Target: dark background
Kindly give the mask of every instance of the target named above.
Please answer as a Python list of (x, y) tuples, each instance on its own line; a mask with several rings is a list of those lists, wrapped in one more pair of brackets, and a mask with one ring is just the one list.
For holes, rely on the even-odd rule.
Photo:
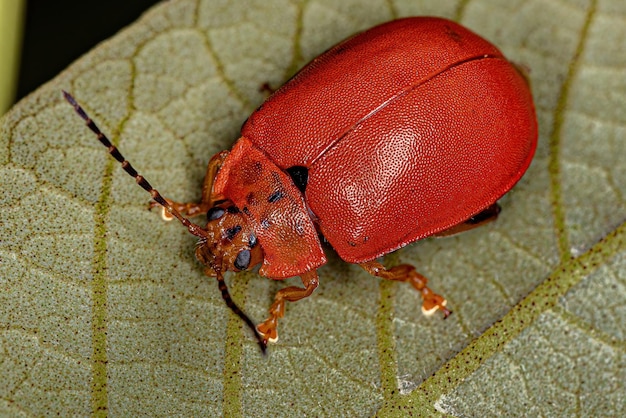
[(28, 0), (26, 7), (21, 61), (19, 72), (17, 92), (15, 102), (33, 91), (42, 84), (51, 79), (79, 57), (91, 49), (98, 43), (112, 36), (122, 28), (130, 24), (151, 6), (160, 1), (154, 0), (111, 0), (103, 1), (67, 0)]

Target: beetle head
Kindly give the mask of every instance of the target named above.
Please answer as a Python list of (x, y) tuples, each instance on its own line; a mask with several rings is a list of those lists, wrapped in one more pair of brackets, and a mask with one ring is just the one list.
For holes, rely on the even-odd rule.
[(145, 190), (151, 195), (152, 199), (164, 208), (169, 214), (177, 219), (192, 234), (200, 239), (196, 254), (199, 261), (206, 265), (206, 274), (217, 279), (218, 285), (223, 298), (229, 308), (245, 322), (253, 332), (263, 353), (266, 349), (266, 343), (257, 330), (254, 324), (234, 302), (230, 296), (222, 273), (227, 270), (239, 271), (248, 269), (263, 260), (263, 253), (256, 241), (256, 237), (239, 211), (229, 202), (223, 201), (216, 205), (207, 213), (209, 221), (205, 229), (185, 217), (142, 176), (134, 168), (91, 119), (84, 110), (69, 93), (63, 91), (64, 97), (108, 151), (121, 164), (123, 169)]
[(205, 265), (207, 275), (217, 277), (218, 272), (222, 273), (229, 270), (237, 272), (250, 269), (263, 261), (263, 252), (251, 227), (242, 214), (229, 200), (213, 206), (207, 213), (206, 237), (201, 238), (196, 249), (196, 258)]

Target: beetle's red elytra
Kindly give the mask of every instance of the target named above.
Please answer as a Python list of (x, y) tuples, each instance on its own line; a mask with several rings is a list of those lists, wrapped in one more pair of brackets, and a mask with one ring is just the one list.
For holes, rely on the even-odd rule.
[[(277, 340), (277, 320), (284, 315), (285, 301), (296, 301), (311, 295), (319, 283), (317, 269), (327, 261), (318, 236), (322, 235), (344, 261), (361, 265), (367, 272), (384, 279), (408, 282), (423, 295), (423, 312), (442, 310), (447, 317), (446, 300), (426, 287), (427, 279), (405, 264), (387, 269), (375, 259), (422, 238), (457, 233), (495, 219), (499, 211), (496, 201), (517, 183), (530, 164), (537, 144), (537, 122), (528, 80), (495, 46), (457, 23), (442, 18), (414, 17), (388, 22), (351, 37), (316, 58), (268, 98), (246, 121), (231, 151), (221, 151), (209, 161), (200, 203), (177, 203), (164, 198), (131, 166), (68, 93), (63, 94), (111, 153), (163, 209), (183, 223), (200, 240), (195, 253), (209, 277), (216, 277), (227, 304), (253, 329), (263, 351), (267, 342)], [(277, 280), (300, 275), (304, 287), (290, 286), (277, 292), (267, 320), (255, 328), (250, 320), (231, 300), (223, 278), (223, 272), (249, 270), (260, 263), (260, 274)], [(205, 228), (191, 222), (185, 216), (208, 215)]]

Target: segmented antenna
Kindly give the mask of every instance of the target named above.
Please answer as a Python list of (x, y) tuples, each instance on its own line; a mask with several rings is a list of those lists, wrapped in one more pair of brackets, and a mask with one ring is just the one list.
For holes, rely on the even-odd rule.
[(152, 199), (167, 209), (170, 214), (178, 219), (192, 234), (201, 238), (206, 238), (207, 236), (204, 230), (199, 226), (193, 223), (183, 216), (163, 198), (159, 192), (151, 186), (149, 182), (144, 177), (139, 174), (114, 145), (110, 141), (106, 135), (100, 131), (98, 127), (71, 95), (67, 92), (63, 90), (63, 94), (68, 103), (73, 106), (76, 112), (85, 122), (88, 128), (97, 135), (98, 140), (107, 148), (109, 153), (119, 162), (121, 163), (122, 167), (131, 177), (135, 178), (136, 182), (151, 195)]
[(253, 332), (256, 338), (260, 348), (263, 354), (266, 354), (266, 343), (263, 337), (259, 333), (256, 328), (254, 324), (250, 319), (233, 301), (229, 293), (227, 286), (221, 273), (218, 270), (217, 274), (218, 286), (224, 300), (227, 306), (246, 323)]
[[(123, 169), (144, 189), (151, 195), (152, 199), (165, 208), (171, 214), (175, 217), (188, 229), (190, 233), (203, 239), (208, 239), (204, 229), (190, 221), (179, 213), (157, 190), (153, 188), (147, 180), (135, 170), (131, 164), (110, 141), (107, 137), (98, 127), (85, 111), (68, 92), (63, 91), (64, 97), (70, 105), (72, 105), (76, 112), (85, 122), (88, 128), (97, 135), (98, 140), (107, 148), (109, 153), (121, 164)], [(226, 305), (246, 323), (253, 331), (263, 354), (266, 354), (266, 344), (253, 323), (250, 319), (234, 302), (231, 297), (221, 272), (221, 267), (214, 267), (217, 274), (218, 286)]]

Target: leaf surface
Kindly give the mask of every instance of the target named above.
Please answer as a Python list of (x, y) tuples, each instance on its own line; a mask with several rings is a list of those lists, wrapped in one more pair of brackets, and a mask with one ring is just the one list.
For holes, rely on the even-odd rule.
[[(626, 157), (626, 47), (626, 7), (621, 0), (382, 2), (281, 1), (233, 2), (174, 0), (151, 9), (138, 22), (97, 47), (12, 109), (0, 122), (0, 415), (223, 416), (363, 416), (450, 415), (621, 416), (626, 412)], [(422, 240), (387, 257), (386, 263), (412, 262), (447, 299), (455, 314), (445, 321), (420, 314), (421, 297), (404, 285), (380, 281), (330, 255), (329, 263), (320, 270), (321, 284), (314, 296), (289, 306), (280, 327), (281, 339), (264, 359), (246, 328), (225, 307), (216, 286), (193, 257), (195, 239), (176, 223), (165, 223), (147, 208), (148, 196), (124, 173), (62, 99), (61, 88), (70, 91), (145, 177), (166, 196), (179, 201), (197, 200), (208, 159), (217, 152), (230, 147), (246, 117), (264, 100), (263, 84), (277, 87), (310, 59), (354, 32), (397, 17), (430, 14), (455, 19), (498, 45), (511, 60), (529, 68), (541, 133), (536, 158), (522, 181), (500, 202), (504, 210), (497, 222), (452, 238)], [(247, 273), (227, 277), (235, 300), (257, 321), (263, 319), (276, 291), (286, 285)]]

